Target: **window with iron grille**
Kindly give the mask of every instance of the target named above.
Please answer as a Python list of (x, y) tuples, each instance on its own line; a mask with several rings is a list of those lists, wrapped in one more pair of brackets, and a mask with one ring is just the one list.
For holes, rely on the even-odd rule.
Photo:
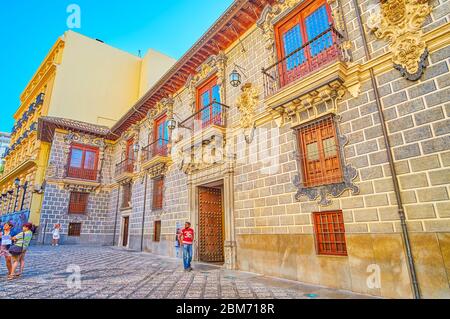
[(78, 192), (72, 192), (70, 193), (69, 206), (68, 213), (71, 214), (86, 214), (87, 212), (87, 208), (89, 195), (88, 193)]
[(79, 237), (81, 234), (81, 223), (69, 223), (68, 234), (68, 236)]
[(152, 208), (155, 209), (162, 209), (163, 205), (163, 199), (164, 183), (164, 179), (162, 178), (158, 178), (160, 179), (155, 179), (153, 182), (153, 201)]
[(155, 242), (159, 242), (160, 241), (161, 229), (161, 221), (159, 220), (155, 221), (154, 222), (154, 240)]
[(314, 212), (313, 215), (316, 243), (316, 249), (318, 254), (323, 255), (335, 255), (346, 256), (347, 254), (345, 236), (345, 231), (342, 211), (328, 211), (326, 212)]
[(122, 186), (122, 202), (121, 207), (123, 208), (127, 208), (131, 207), (132, 193), (132, 185), (131, 183), (127, 183)]
[(335, 123), (332, 116), (328, 116), (300, 127), (297, 131), (297, 137), (299, 148), (302, 181), (303, 187), (311, 187), (332, 184), (342, 182), (343, 178), (339, 147), (338, 142)]

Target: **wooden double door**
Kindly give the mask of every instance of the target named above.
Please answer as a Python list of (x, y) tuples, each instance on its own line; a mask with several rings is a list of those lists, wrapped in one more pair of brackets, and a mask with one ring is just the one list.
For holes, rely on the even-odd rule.
[(223, 214), (222, 191), (220, 188), (199, 187), (199, 260), (206, 262), (224, 262), (224, 231)]

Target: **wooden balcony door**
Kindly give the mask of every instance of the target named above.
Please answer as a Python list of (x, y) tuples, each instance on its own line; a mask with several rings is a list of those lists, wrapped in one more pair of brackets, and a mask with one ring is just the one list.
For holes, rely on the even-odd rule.
[(199, 187), (199, 260), (206, 262), (224, 262), (224, 246), (223, 223), (223, 214), (222, 193), (221, 189), (204, 187)]

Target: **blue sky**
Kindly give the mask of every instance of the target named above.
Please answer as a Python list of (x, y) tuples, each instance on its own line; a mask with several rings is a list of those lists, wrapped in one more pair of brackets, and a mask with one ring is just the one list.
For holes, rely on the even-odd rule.
[(12, 116), (20, 103), (19, 96), (58, 37), (67, 30), (66, 22), (69, 15), (66, 10), (70, 4), (77, 4), (81, 10), (81, 29), (72, 29), (87, 36), (100, 39), (113, 46), (137, 55), (140, 49), (144, 54), (148, 48), (153, 48), (175, 58), (180, 58), (226, 9), (233, 1), (229, 0), (71, 0), (0, 0), (0, 37), (1, 41), (0, 58), (0, 84), (2, 95), (0, 103), (0, 131), (9, 132), (14, 123)]

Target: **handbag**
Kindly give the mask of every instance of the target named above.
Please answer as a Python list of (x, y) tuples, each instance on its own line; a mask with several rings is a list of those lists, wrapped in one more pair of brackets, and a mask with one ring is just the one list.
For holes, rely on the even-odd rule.
[(11, 245), (9, 249), (9, 253), (14, 256), (18, 256), (22, 254), (24, 246), (25, 237), (25, 233), (23, 232), (22, 246), (12, 245)]

